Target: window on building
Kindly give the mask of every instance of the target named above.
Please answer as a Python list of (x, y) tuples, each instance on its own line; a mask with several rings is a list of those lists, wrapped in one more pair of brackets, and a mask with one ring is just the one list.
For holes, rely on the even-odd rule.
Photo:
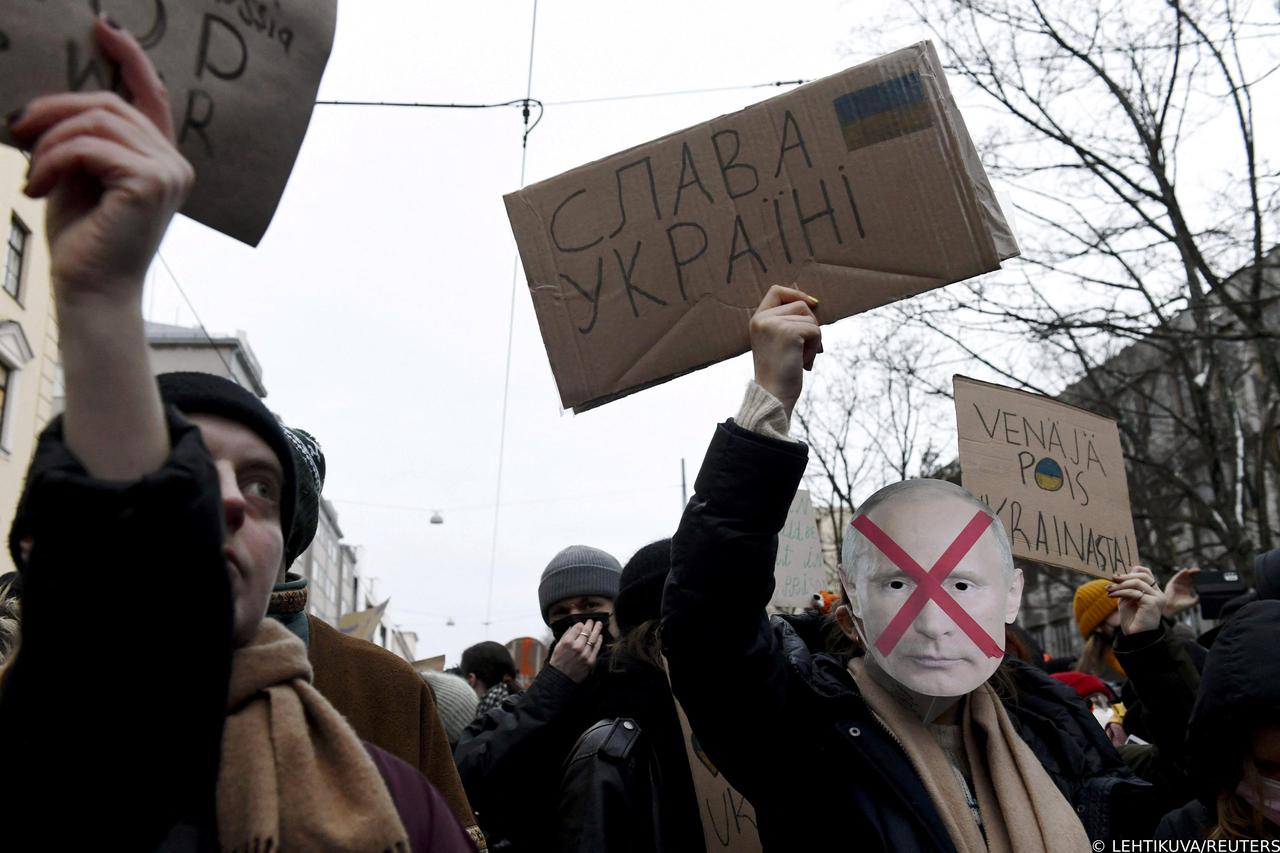
[(30, 236), (30, 232), (15, 215), (11, 219), (4, 272), (3, 287), (15, 300), (19, 299), (24, 260)]

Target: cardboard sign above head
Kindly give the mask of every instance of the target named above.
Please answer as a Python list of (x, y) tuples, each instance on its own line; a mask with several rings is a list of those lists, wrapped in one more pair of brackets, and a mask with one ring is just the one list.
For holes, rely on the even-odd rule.
[(563, 406), (579, 412), (747, 351), (749, 318), (770, 284), (794, 285), (821, 299), (820, 319), (829, 322), (997, 268), (1018, 250), (952, 98), (932, 44), (925, 41), (737, 112), (597, 161), (506, 196), (505, 201)]
[(871, 659), (886, 673), (909, 690), (927, 697), (953, 697), (970, 693), (993, 674), (1003, 658), (1004, 626), (1017, 617), (1023, 585), (998, 522), (987, 507), (960, 487), (946, 481), (921, 479), (886, 486), (864, 502), (846, 534), (842, 565), (850, 606)]
[(1108, 579), (1140, 563), (1118, 428), (1113, 420), (1043, 396), (956, 376), (954, 386), (963, 485), (997, 511), (1009, 536), (1014, 556)]
[[(93, 20), (101, 10), (136, 36), (167, 84), (179, 148), (194, 168), (198, 178), (182, 213), (249, 245), (258, 245), (277, 208), (305, 134), (334, 36), (336, 0), (277, 0), (271, 3), (213, 0), (201, 3), (172, 0), (49, 0), (7, 3), (0, 21), (0, 109), (7, 115), (37, 96), (62, 92), (117, 89), (120, 85), (118, 70), (98, 52), (92, 33)], [(0, 141), (13, 142), (1, 128)]]

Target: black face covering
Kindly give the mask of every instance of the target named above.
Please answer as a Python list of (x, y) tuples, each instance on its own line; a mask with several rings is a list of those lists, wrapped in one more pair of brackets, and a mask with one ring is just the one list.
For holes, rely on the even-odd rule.
[(602, 612), (589, 612), (570, 615), (549, 623), (554, 637), (553, 649), (569, 629), (575, 625), (579, 625), (589, 620), (597, 621), (602, 623), (601, 639), (604, 644), (610, 644), (613, 640), (608, 625), (611, 614)]

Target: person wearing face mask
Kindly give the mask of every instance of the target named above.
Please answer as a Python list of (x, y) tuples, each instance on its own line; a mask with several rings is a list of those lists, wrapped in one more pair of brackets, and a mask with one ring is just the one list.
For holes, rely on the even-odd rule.
[(1221, 629), (1209, 654), (1188, 731), (1189, 773), (1200, 789), (1198, 798), (1163, 818), (1156, 832), (1157, 839), (1280, 839), (1280, 666), (1273, 651), (1280, 646), (1280, 601), (1262, 600), (1245, 605)]
[[(867, 850), (1076, 851), (1097, 840), (1148, 835), (1156, 820), (1147, 785), (1131, 774), (1078, 696), (1037, 668), (1003, 655), (1004, 628), (1018, 613), (1022, 584), (999, 520), (978, 500), (955, 484), (929, 480), (890, 485), (864, 502), (846, 535), (842, 574), (847, 604), (836, 610), (841, 629), (864, 652), (848, 661), (812, 650), (784, 619), (768, 619), (777, 537), (807, 464), (807, 447), (789, 437), (789, 417), (822, 342), (815, 300), (796, 290), (774, 286), (766, 293), (749, 326), (756, 373), (737, 418), (718, 426), (672, 546), (672, 569), (663, 598), (662, 639), (674, 690), (704, 750), (723, 775), (754, 805), (765, 850), (795, 850), (798, 814), (840, 815), (844, 836)], [(797, 758), (821, 755), (797, 773)]]
[(561, 766), (580, 734), (599, 719), (595, 708), (600, 679), (596, 676), (597, 664), (608, 660), (607, 644), (612, 640), (607, 624), (612, 614), (622, 568), (617, 559), (602, 550), (576, 544), (559, 551), (544, 570), (538, 587), (539, 608), (555, 639), (547, 663), (527, 690), (510, 696), (478, 718), (463, 732), (453, 752), (464, 787), (491, 848), (524, 851), (555, 850), (556, 798)]

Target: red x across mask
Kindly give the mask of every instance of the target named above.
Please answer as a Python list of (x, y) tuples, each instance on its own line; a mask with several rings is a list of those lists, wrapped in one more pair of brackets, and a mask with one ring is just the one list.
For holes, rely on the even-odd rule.
[[(979, 510), (972, 515), (927, 571), (909, 551), (922, 548), (901, 535), (901, 543), (865, 515), (856, 518), (851, 526), (875, 546), (889, 564), (872, 579), (859, 582), (857, 591), (863, 624), (878, 662), (891, 675), (911, 689), (930, 695), (957, 695), (967, 692), (989, 677), (1003, 656), (1002, 644), (994, 638), (993, 631), (1003, 637), (1003, 623), (1010, 589), (1005, 569), (996, 559), (972, 559), (961, 572), (956, 570), (989, 529), (992, 517)], [(927, 529), (932, 554), (947, 540), (948, 518), (932, 518)], [(938, 607), (925, 612), (930, 602)]]

